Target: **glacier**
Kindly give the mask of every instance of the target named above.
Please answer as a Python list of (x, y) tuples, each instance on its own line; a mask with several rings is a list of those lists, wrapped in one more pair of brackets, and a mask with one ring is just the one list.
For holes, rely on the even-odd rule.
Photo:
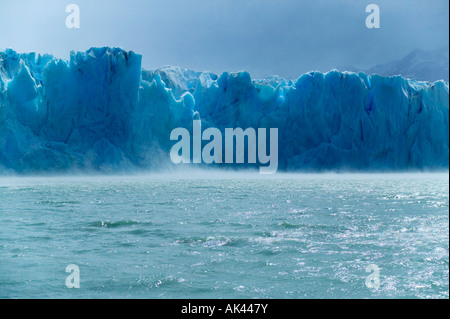
[[(115, 172), (139, 169), (157, 169), (173, 167), (168, 154), (173, 143), (169, 138), (171, 130), (177, 127), (191, 129), (193, 119), (201, 119), (203, 128), (216, 127), (222, 131), (228, 127), (279, 128), (279, 169), (286, 171), (354, 170), (358, 171), (447, 170), (449, 165), (449, 85), (446, 81), (422, 82), (397, 76), (386, 77), (333, 70), (326, 73), (312, 72), (301, 75), (296, 81), (274, 76), (259, 80), (252, 80), (248, 72), (225, 72), (220, 75), (171, 67), (145, 71), (141, 65), (142, 55), (119, 48), (90, 48), (84, 52), (72, 51), (68, 61), (56, 58), (48, 54), (20, 53), (10, 49), (0, 52), (0, 173), (26, 173), (84, 171)], [(232, 167), (250, 167), (248, 163)]]

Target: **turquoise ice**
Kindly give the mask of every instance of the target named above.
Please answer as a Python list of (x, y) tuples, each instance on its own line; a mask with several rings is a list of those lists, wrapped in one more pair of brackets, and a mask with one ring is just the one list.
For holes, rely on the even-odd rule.
[(20, 54), (10, 49), (0, 53), (0, 172), (38, 172), (78, 170), (110, 171), (142, 169), (155, 169), (172, 166), (169, 155), (172, 143), (169, 138), (171, 130), (177, 127), (192, 128), (192, 119), (201, 119), (203, 128), (216, 127), (223, 131), (227, 127), (279, 128), (279, 169), (288, 171), (301, 170), (404, 170), (449, 169), (449, 82), (421, 82), (399, 76), (385, 77), (332, 70), (326, 73), (312, 72), (302, 75), (294, 81), (274, 76), (261, 80), (252, 80), (248, 72), (225, 73), (218, 75), (208, 72), (197, 72), (171, 67), (150, 71), (141, 69), (141, 55), (116, 48), (92, 48), (85, 52), (72, 52), (69, 61), (61, 60), (49, 55)]

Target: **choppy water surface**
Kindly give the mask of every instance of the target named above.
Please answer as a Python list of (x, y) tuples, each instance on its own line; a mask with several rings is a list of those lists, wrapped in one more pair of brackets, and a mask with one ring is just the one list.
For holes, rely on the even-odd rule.
[[(449, 298), (449, 189), (448, 174), (387, 175), (303, 175), (263, 178), (253, 175), (239, 175), (210, 179), (206, 177), (186, 178), (173, 176), (14, 178), (0, 178), (0, 298), (416, 298)], [(76, 264), (80, 267), (81, 288), (66, 289), (67, 264)], [(378, 290), (366, 288), (366, 266), (374, 264), (380, 268), (380, 286)]]

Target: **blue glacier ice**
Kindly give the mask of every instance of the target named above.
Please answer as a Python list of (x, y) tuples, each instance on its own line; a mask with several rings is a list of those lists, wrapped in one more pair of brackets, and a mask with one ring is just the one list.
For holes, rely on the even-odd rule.
[(58, 59), (50, 55), (20, 54), (10, 49), (0, 53), (0, 172), (34, 173), (39, 172), (62, 172), (71, 170), (113, 172), (140, 169), (154, 169), (173, 166), (168, 155), (173, 142), (169, 138), (171, 130), (177, 127), (192, 128), (192, 119), (201, 119), (203, 128), (216, 127), (223, 131), (227, 127), (235, 128), (260, 127), (279, 129), (279, 169), (288, 171), (301, 170), (406, 170), (449, 169), (449, 82), (420, 82), (399, 76), (387, 77), (358, 73), (331, 71), (327, 73), (310, 72), (293, 81), (274, 76), (261, 80), (252, 80), (248, 72), (225, 73), (218, 75), (208, 72), (198, 72), (171, 67), (148, 71), (141, 68), (141, 55), (118, 48), (92, 48), (85, 52), (71, 52), (69, 61)]

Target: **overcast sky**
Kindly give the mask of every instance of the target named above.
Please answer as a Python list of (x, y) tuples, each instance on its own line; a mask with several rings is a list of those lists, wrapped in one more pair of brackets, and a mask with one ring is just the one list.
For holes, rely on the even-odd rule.
[[(116, 46), (143, 54), (143, 67), (148, 69), (171, 65), (202, 71), (208, 70), (214, 72), (248, 70), (254, 79), (275, 74), (289, 78), (295, 78), (299, 75), (310, 70), (326, 71), (338, 66), (353, 66), (364, 68), (401, 58), (414, 49), (433, 50), (449, 46), (449, 0), (443, 0), (258, 0), (41, 0), (0, 0), (0, 50), (12, 48), (19, 52), (29, 52), (50, 53), (60, 58), (68, 58), (70, 50), (85, 50), (93, 46)], [(78, 4), (81, 12), (81, 29), (66, 29), (65, 22), (67, 15), (64, 8), (71, 3)], [(379, 5), (381, 13), (381, 29), (367, 29), (365, 23), (367, 15), (364, 8), (371, 3)]]

